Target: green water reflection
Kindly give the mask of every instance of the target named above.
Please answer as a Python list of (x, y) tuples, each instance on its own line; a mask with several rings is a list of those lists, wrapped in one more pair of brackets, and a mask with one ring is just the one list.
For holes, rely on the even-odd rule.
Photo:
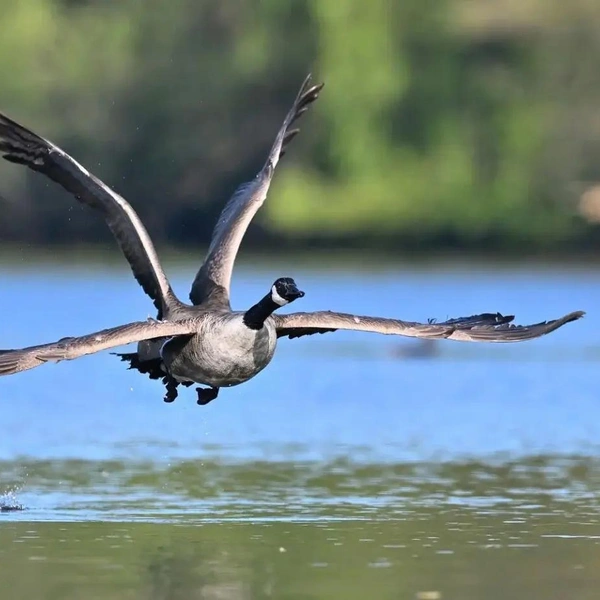
[(9, 598), (152, 598), (169, 599), (210, 598), (430, 598), (597, 599), (600, 582), (600, 460), (586, 457), (535, 456), (521, 459), (486, 462), (391, 464), (357, 464), (341, 458), (324, 462), (267, 462), (183, 461), (160, 464), (140, 461), (9, 461), (0, 464), (3, 488), (17, 487), (13, 500), (22, 501), (27, 510), (0, 514), (0, 581)]

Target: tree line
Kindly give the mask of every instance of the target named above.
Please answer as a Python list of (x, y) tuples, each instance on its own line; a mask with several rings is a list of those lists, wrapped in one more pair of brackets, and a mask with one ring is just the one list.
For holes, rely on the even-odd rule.
[[(578, 200), (600, 180), (600, 7), (587, 1), (533, 0), (481, 3), (464, 0), (347, 0), (338, 3), (319, 0), (224, 0), (217, 2), (142, 0), (22, 0), (5, 5), (0, 23), (0, 109), (61, 146), (133, 204), (159, 245), (205, 245), (221, 208), (238, 184), (256, 174), (307, 70), (327, 84), (320, 99), (300, 124), (302, 131), (280, 165), (268, 200), (247, 240), (257, 248), (276, 239), (294, 248), (333, 244), (421, 250), (452, 248), (471, 250), (575, 249), (599, 245), (598, 230), (579, 215)], [(109, 237), (101, 218), (79, 205), (55, 185), (14, 165), (0, 164), (0, 186), (3, 217), (0, 221), (0, 240), (34, 245), (105, 242)]]

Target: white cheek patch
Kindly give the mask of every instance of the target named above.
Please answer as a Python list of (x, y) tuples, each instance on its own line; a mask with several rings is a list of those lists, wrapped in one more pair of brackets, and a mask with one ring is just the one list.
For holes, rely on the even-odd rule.
[(275, 285), (273, 285), (271, 291), (271, 298), (273, 302), (280, 306), (283, 306), (289, 303), (289, 301), (280, 296), (277, 291)]

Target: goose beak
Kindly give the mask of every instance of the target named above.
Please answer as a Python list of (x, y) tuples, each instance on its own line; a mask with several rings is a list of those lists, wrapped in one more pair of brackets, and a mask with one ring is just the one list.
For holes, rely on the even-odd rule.
[[(292, 278), (285, 277), (277, 280), (274, 285), (272, 294), (274, 294), (280, 298), (282, 302), (280, 304), (288, 303), (304, 296), (305, 294), (303, 291), (299, 290), (295, 282)], [(275, 302), (279, 303), (276, 298)]]
[(290, 302), (302, 297), (306, 294), (303, 291), (299, 290), (295, 282), (291, 278), (286, 282), (285, 291), (285, 298)]
[(290, 285), (290, 286), (287, 291), (287, 294), (290, 300), (291, 301), (304, 297), (305, 293), (297, 288), (296, 285)]

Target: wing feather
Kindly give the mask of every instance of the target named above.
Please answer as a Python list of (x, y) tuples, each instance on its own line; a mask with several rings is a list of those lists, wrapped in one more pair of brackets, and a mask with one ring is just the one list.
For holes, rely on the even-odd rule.
[(288, 144), (297, 135), (299, 129), (288, 129), (308, 108), (317, 98), (324, 84), (310, 86), (310, 74), (303, 83), (297, 96), (280, 129), (264, 166), (254, 180), (240, 185), (224, 208), (215, 227), (207, 255), (193, 282), (190, 294), (190, 299), (194, 306), (209, 302), (213, 305), (230, 308), (229, 295), (231, 276), (235, 259), (243, 237), (253, 217), (265, 201), (275, 169), (279, 160), (285, 153)]
[(182, 336), (194, 334), (197, 326), (194, 320), (186, 320), (174, 322), (149, 320), (148, 321), (136, 322), (103, 330), (79, 337), (66, 337), (56, 342), (19, 349), (0, 351), (0, 375), (9, 375), (37, 367), (47, 362), (58, 362), (64, 360), (70, 360), (134, 342), (163, 337)]
[(352, 314), (323, 311), (308, 313), (294, 313), (287, 315), (274, 315), (278, 337), (286, 336), (292, 338), (319, 333), (331, 332), (341, 329), (431, 339), (447, 339), (472, 342), (518, 342), (536, 338), (547, 334), (561, 327), (565, 324), (581, 318), (585, 313), (581, 311), (574, 312), (558, 319), (525, 326), (512, 324), (513, 316), (503, 316), (499, 313), (489, 313), (439, 322), (431, 321), (426, 324), (385, 318), (353, 315)]
[(147, 230), (130, 204), (93, 175), (57, 146), (4, 115), (0, 113), (0, 150), (5, 160), (26, 166), (33, 170), (43, 174), (60, 185), (79, 201), (101, 212), (130, 265), (136, 279), (146, 293), (153, 301), (161, 317), (168, 307), (178, 302), (167, 279)]

